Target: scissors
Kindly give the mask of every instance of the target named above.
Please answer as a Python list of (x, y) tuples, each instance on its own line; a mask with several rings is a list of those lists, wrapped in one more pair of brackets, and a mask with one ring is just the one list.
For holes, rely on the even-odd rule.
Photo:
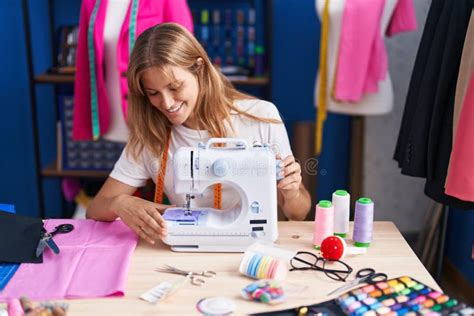
[(208, 278), (212, 277), (216, 275), (216, 272), (207, 270), (197, 273), (195, 272), (182, 270), (169, 265), (165, 265), (165, 267), (156, 269), (156, 271), (161, 272), (168, 273), (177, 274), (185, 276), (190, 279), (192, 284), (198, 286), (200, 286), (205, 283), (205, 280), (198, 277), (204, 277)]
[(383, 281), (386, 281), (388, 277), (385, 273), (376, 273), (375, 269), (369, 268), (365, 268), (360, 270), (356, 273), (356, 278), (344, 285), (334, 290), (327, 294), (328, 295), (339, 294), (345, 292), (354, 287), (360, 284), (365, 283), (371, 284)]
[(63, 234), (71, 232), (74, 228), (75, 227), (71, 224), (63, 224), (56, 226), (54, 230), (50, 233), (47, 232), (45, 228), (43, 228), (41, 238), (38, 244), (36, 251), (36, 257), (37, 257), (41, 256), (46, 248), (46, 247), (51, 249), (56, 255), (59, 254), (60, 250), (56, 243), (54, 242), (53, 237), (57, 234)]

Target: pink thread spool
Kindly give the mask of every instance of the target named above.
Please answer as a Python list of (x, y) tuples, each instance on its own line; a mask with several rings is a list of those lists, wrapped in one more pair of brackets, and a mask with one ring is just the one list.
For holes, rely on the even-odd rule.
[(316, 208), (313, 237), (313, 245), (318, 250), (322, 242), (325, 238), (334, 234), (334, 208), (331, 202), (326, 200), (321, 200), (316, 207)]

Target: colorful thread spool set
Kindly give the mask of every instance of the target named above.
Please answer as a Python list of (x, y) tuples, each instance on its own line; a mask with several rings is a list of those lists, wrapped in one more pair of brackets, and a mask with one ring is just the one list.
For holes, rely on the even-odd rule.
[(280, 248), (273, 244), (261, 241), (258, 241), (248, 247), (243, 256), (239, 268), (240, 273), (255, 279), (271, 279), (280, 281), (286, 278), (288, 271), (287, 263), (296, 255), (296, 251)]
[[(332, 196), (332, 201), (321, 200), (316, 207), (313, 240), (313, 244), (316, 249), (320, 249), (322, 241), (328, 237), (335, 235), (343, 238), (347, 236), (349, 229), (350, 199), (350, 194), (344, 190), (336, 190)], [(354, 228), (353, 239), (356, 247), (369, 247), (372, 240), (373, 223), (374, 213), (374, 202), (369, 198), (364, 197), (357, 200), (355, 206)]]
[(252, 301), (260, 302), (268, 304), (277, 304), (283, 302), (286, 298), (282, 287), (279, 282), (275, 281), (267, 280), (259, 280), (261, 281), (254, 282), (250, 284), (243, 289), (241, 293), (243, 298)]
[(252, 252), (246, 252), (240, 264), (239, 271), (243, 274), (256, 279), (264, 279), (285, 280), (287, 273), (287, 268), (286, 263), (279, 259), (270, 256)]

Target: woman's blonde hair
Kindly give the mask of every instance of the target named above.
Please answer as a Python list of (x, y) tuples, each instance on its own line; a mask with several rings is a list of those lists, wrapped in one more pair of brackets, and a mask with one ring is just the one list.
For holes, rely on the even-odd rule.
[(214, 67), (204, 49), (191, 33), (183, 27), (174, 23), (163, 23), (144, 31), (137, 39), (131, 55), (127, 73), (129, 90), (128, 101), (128, 123), (130, 134), (127, 150), (136, 160), (140, 155), (145, 147), (158, 157), (162, 153), (171, 124), (163, 113), (151, 105), (141, 83), (141, 79), (143, 72), (151, 67), (158, 67), (166, 73), (166, 66), (176, 66), (188, 70), (197, 77), (199, 92), (193, 114), (196, 118), (199, 128), (207, 130), (212, 137), (227, 137), (225, 122), (226, 120), (232, 129), (230, 118), (231, 110), (255, 120), (271, 123), (282, 123), (278, 120), (261, 118), (236, 108), (233, 101), (240, 99), (249, 99), (254, 98), (236, 90), (225, 76)]

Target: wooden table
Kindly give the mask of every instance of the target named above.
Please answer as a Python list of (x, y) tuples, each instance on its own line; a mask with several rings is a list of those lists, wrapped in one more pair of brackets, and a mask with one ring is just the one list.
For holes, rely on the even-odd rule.
[[(76, 300), (69, 300), (69, 315), (91, 315), (99, 313), (114, 315), (197, 314), (195, 306), (199, 299), (206, 297), (223, 296), (233, 299), (237, 306), (236, 314), (242, 314), (283, 309), (303, 305), (314, 304), (328, 299), (326, 293), (340, 286), (340, 282), (328, 279), (321, 271), (299, 271), (289, 272), (286, 282), (291, 287), (299, 286), (307, 288), (296, 297), (291, 297), (283, 304), (272, 306), (243, 300), (240, 296), (240, 290), (253, 281), (237, 272), (242, 254), (216, 253), (179, 253), (170, 251), (168, 246), (161, 244), (150, 246), (141, 241), (136, 250), (130, 266), (125, 297), (119, 298)], [(392, 222), (376, 222), (374, 226), (374, 240), (366, 255), (346, 257), (345, 261), (356, 271), (361, 268), (372, 267), (377, 271), (384, 272), (391, 278), (403, 275), (408, 275), (438, 290), (440, 288), (415, 255)], [(178, 281), (180, 276), (154, 272), (156, 268), (164, 264), (171, 264), (183, 269), (198, 271), (207, 269), (216, 271), (218, 276), (206, 280), (205, 286), (197, 287), (187, 283), (171, 297), (164, 301), (153, 305), (137, 298), (143, 293), (163, 281)], [(312, 222), (279, 222), (279, 237), (277, 244), (288, 249), (312, 251)]]

